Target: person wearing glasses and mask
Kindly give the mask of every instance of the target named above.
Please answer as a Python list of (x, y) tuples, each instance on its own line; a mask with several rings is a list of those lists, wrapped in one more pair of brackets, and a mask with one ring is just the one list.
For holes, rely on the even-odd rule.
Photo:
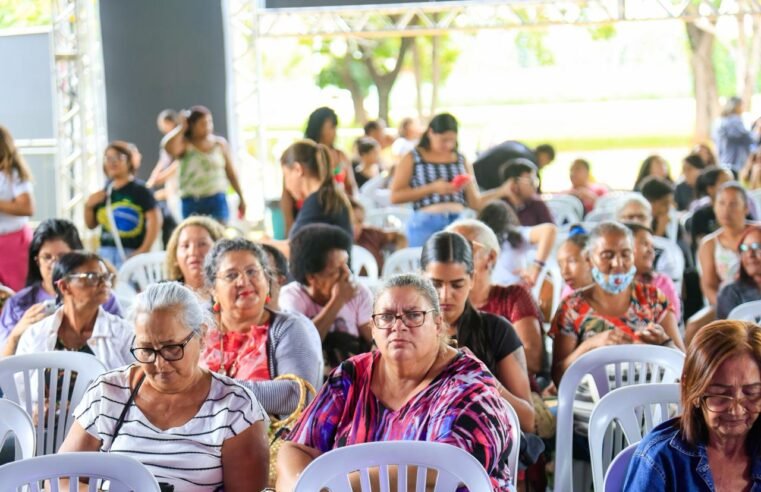
[[(29, 249), (29, 264), (25, 288), (19, 291), (7, 300), (0, 315), (0, 348), (8, 338), (18, 339), (28, 327), (50, 315), (56, 308), (55, 298), (56, 294), (52, 279), (54, 265), (58, 258), (67, 253), (83, 248), (77, 228), (72, 222), (64, 219), (47, 219), (39, 224), (34, 232)], [(108, 300), (102, 305), (105, 311), (121, 317), (121, 309), (113, 293), (109, 293)]]
[(104, 310), (102, 306), (108, 299), (114, 277), (100, 257), (92, 252), (74, 251), (60, 256), (53, 269), (52, 279), (60, 307), (50, 316), (30, 326), (16, 342), (10, 337), (5, 346), (3, 356), (63, 350), (92, 354), (102, 362), (108, 370), (128, 364), (131, 359), (129, 345), (132, 334), (132, 326), (125, 320)]
[(395, 440), (419, 440), (447, 443), (465, 450), (477, 458), (490, 476), (493, 490), (510, 490), (510, 473), (505, 461), (511, 445), (507, 403), (499, 394), (494, 377), (484, 364), (471, 355), (452, 348), (447, 344), (446, 329), (436, 291), (430, 281), (416, 274), (403, 274), (388, 278), (380, 289), (373, 308), (373, 336), (378, 350), (350, 357), (332, 372), (312, 403), (304, 412), (278, 453), (278, 490), (291, 491), (301, 472), (317, 457), (333, 449), (360, 443)]
[(135, 328), (131, 351), (137, 363), (103, 374), (92, 383), (74, 412), (74, 421), (59, 452), (97, 451), (122, 454), (135, 458), (149, 469), (165, 491), (260, 491), (266, 486), (269, 456), (266, 433), (267, 417), (253, 394), (234, 380), (202, 368), (199, 364), (205, 330), (214, 324), (213, 318), (190, 289), (176, 282), (166, 282), (152, 285), (136, 296), (132, 318)]
[(218, 326), (209, 328), (205, 336), (201, 356), (202, 368), (234, 378), (251, 390), (268, 413), (280, 415), (290, 414), (297, 408), (301, 392), (299, 383), (292, 380), (274, 380), (281, 375), (294, 375), (317, 387), (322, 383), (323, 363), (321, 343), (317, 330), (309, 319), (298, 313), (287, 313), (271, 310), (266, 306), (271, 294), (271, 275), (266, 254), (260, 246), (243, 238), (218, 240), (207, 256), (204, 268), (206, 280), (214, 302), (212, 309), (218, 320)]
[(716, 311), (717, 319), (726, 319), (731, 311), (736, 307), (747, 302), (761, 300), (761, 227), (754, 225), (747, 228), (739, 244), (740, 265), (738, 277), (735, 281), (724, 286), (718, 293)]
[(758, 418), (761, 411), (761, 327), (756, 324), (734, 320), (722, 320), (713, 322), (697, 333), (688, 348), (680, 384), (682, 414), (659, 425), (639, 443), (633, 455), (623, 487), (628, 492), (761, 491), (761, 423)]

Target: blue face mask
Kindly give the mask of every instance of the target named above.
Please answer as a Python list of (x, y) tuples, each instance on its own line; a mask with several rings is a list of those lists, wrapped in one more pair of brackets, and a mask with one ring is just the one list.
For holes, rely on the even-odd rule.
[(611, 294), (618, 294), (624, 291), (632, 282), (636, 274), (636, 267), (632, 265), (630, 269), (627, 273), (615, 274), (616, 273), (606, 274), (602, 273), (596, 266), (592, 266), (592, 276), (595, 282), (605, 291)]

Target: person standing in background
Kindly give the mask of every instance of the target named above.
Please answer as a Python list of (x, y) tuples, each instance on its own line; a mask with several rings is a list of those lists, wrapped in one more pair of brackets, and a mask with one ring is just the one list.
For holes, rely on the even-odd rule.
[(28, 263), (28, 250), (32, 235), (32, 231), (28, 225), (29, 217), (34, 214), (34, 204), (32, 196), (31, 173), (27, 165), (16, 149), (15, 143), (8, 129), (0, 125), (0, 283), (16, 291), (23, 287), (27, 275)]
[[(177, 224), (175, 209), (171, 204), (175, 204), (179, 198), (179, 187), (177, 176), (179, 162), (173, 159), (163, 147), (160, 147), (158, 160), (146, 183), (147, 187), (153, 191), (162, 215), (162, 242), (165, 248)], [(179, 120), (177, 113), (171, 109), (165, 109), (160, 112), (157, 119), (157, 126), (162, 135), (165, 135), (177, 127)]]
[(733, 96), (728, 99), (723, 110), (719, 124), (714, 136), (718, 150), (719, 164), (732, 170), (736, 177), (746, 162), (753, 144), (758, 144), (760, 135), (758, 127), (752, 132), (747, 129), (742, 121), (743, 103), (741, 97)]

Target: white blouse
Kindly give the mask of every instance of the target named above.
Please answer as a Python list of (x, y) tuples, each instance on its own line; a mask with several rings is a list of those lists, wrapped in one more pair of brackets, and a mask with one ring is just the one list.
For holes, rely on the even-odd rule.
[[(9, 201), (25, 193), (32, 194), (32, 185), (30, 181), (22, 181), (19, 177), (18, 172), (14, 170), (10, 176), (4, 172), (0, 172), (0, 200)], [(16, 216), (0, 212), (0, 234), (7, 234), (21, 230), (28, 223), (29, 217), (25, 216)]]
[(267, 416), (252, 393), (231, 378), (213, 373), (209, 393), (197, 414), (183, 425), (164, 430), (155, 427), (134, 403), (130, 405), (121, 428), (116, 437), (113, 436), (117, 421), (130, 397), (129, 381), (131, 372), (135, 365), (107, 372), (94, 381), (75, 410), (74, 417), (81, 427), (101, 442), (101, 451), (125, 454), (138, 460), (150, 470), (159, 482), (170, 483), (179, 491), (211, 491), (223, 486), (222, 448), (224, 441), (243, 432), (256, 422), (263, 421), (268, 425)]

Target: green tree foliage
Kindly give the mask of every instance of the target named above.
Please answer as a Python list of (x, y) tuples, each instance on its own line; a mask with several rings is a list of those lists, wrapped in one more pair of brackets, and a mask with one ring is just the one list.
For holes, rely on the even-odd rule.
[(44, 0), (0, 0), (0, 28), (21, 27), (30, 27), (50, 24), (51, 20), (51, 2)]

